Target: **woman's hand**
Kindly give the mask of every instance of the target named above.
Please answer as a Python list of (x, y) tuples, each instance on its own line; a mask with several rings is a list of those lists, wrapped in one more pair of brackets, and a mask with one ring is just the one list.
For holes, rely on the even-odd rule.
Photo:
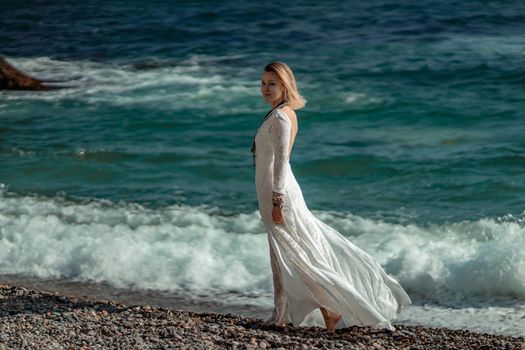
[(283, 212), (284, 210), (284, 194), (279, 193), (275, 192), (272, 192), (272, 203), (273, 207), (272, 212), (272, 218), (274, 223), (277, 224), (284, 224)]
[(280, 208), (276, 206), (273, 206), (272, 213), (272, 218), (274, 223), (277, 224), (284, 224), (284, 219), (283, 214), (284, 208)]

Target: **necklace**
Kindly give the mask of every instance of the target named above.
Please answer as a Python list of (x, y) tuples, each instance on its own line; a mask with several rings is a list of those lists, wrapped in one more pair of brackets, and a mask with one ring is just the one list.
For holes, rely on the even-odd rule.
[(287, 101), (283, 100), (276, 106), (269, 111), (265, 116), (263, 120), (260, 124), (256, 131), (255, 136), (254, 136), (252, 145), (251, 150), (253, 158), (253, 166), (255, 166), (256, 150), (255, 137), (256, 139), (257, 134), (259, 129), (266, 120), (267, 120), (274, 110), (287, 104)]

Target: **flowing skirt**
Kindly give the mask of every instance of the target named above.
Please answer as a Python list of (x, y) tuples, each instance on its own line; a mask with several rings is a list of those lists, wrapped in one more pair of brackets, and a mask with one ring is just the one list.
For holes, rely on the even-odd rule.
[(284, 224), (274, 224), (271, 215), (271, 184), (261, 178), (256, 182), (261, 216), (268, 234), (272, 272), (273, 271), (275, 307), (271, 320), (277, 324), (292, 323), (296, 326), (325, 326), (319, 307), (324, 307), (328, 310), (343, 315), (336, 328), (341, 328), (355, 325), (394, 329), (390, 323), (404, 307), (410, 304), (411, 300), (399, 283), (385, 272), (377, 261), (335, 230), (314, 216), (307, 207), (298, 184), (288, 164), (288, 168), (284, 214)]

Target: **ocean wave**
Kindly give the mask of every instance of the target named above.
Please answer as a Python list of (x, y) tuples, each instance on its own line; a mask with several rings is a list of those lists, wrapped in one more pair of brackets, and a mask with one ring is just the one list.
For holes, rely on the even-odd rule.
[(55, 103), (69, 103), (73, 100), (82, 100), (81, 105), (124, 107), (128, 106), (143, 107), (150, 109), (175, 111), (199, 107), (204, 96), (216, 109), (229, 105), (240, 96), (258, 96), (259, 92), (254, 80), (237, 79), (235, 84), (230, 84), (227, 77), (235, 67), (209, 64), (221, 59), (228, 60), (229, 56), (216, 58), (215, 61), (205, 55), (194, 55), (185, 60), (171, 61), (143, 58), (141, 62), (96, 62), (84, 60), (72, 61), (57, 60), (47, 57), (26, 58), (22, 57), (8, 59), (14, 66), (39, 79), (58, 81), (55, 85), (66, 87), (44, 93), (18, 92), (16, 94), (4, 93), (3, 98), (7, 101), (47, 101)]
[[(41, 277), (64, 277), (80, 281), (108, 282), (118, 287), (135, 287), (144, 289), (169, 290), (261, 292), (268, 293), (272, 287), (266, 235), (258, 213), (224, 213), (218, 208), (203, 206), (195, 207), (174, 205), (155, 209), (132, 203), (119, 203), (101, 200), (74, 201), (59, 197), (51, 198), (12, 195), (4, 191), (0, 198), (0, 274), (23, 274)], [(337, 212), (314, 211), (315, 215), (336, 229), (379, 260), (388, 272), (398, 278), (411, 295), (447, 305), (450, 301), (481, 297), (525, 298), (525, 229), (522, 218), (507, 217), (498, 219), (485, 219), (436, 225), (395, 224)]]

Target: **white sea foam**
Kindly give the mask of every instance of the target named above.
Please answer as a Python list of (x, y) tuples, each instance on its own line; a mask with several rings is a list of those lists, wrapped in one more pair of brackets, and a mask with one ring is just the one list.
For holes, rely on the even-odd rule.
[(243, 234), (260, 230), (256, 215), (240, 214), (231, 218), (214, 215), (203, 208), (180, 207), (175, 206), (156, 211), (146, 209), (136, 205), (115, 205), (102, 202), (79, 204), (26, 197), (22, 198), (2, 198), (0, 205), (0, 273), (32, 274), (41, 277), (52, 277), (63, 276), (82, 281), (107, 281), (117, 286), (134, 286), (150, 289), (208, 289), (265, 290), (270, 288), (270, 281), (265, 271), (269, 268), (267, 255), (264, 249), (252, 249), (265, 246), (266, 238), (263, 234)]
[(384, 101), (379, 98), (370, 96), (364, 93), (358, 92), (345, 92), (341, 94), (341, 98), (345, 104), (351, 105), (357, 107), (364, 107), (382, 104)]
[(424, 228), (414, 225), (392, 225), (354, 217), (352, 229), (356, 232), (367, 232), (356, 240), (365, 247), (372, 247), (387, 269), (401, 280), (407, 288), (412, 289), (433, 298), (438, 298), (439, 293), (457, 297), (485, 295), (493, 295), (525, 297), (525, 253), (521, 248), (525, 242), (525, 230), (522, 224), (516, 221), (503, 221), (491, 219), (483, 219), (473, 222), (462, 222), (444, 225), (432, 225)]
[(66, 89), (60, 89), (38, 94), (31, 92), (19, 92), (2, 96), (7, 100), (16, 100), (25, 101), (42, 100), (56, 102), (78, 99), (89, 105), (131, 106), (174, 111), (190, 107), (195, 108), (202, 104), (203, 96), (217, 111), (243, 95), (250, 96), (258, 93), (256, 82), (237, 79), (234, 85), (228, 81), (231, 67), (207, 64), (205, 57), (198, 56), (182, 62), (153, 62), (153, 66), (140, 69), (126, 63), (104, 63), (88, 61), (62, 61), (46, 57), (30, 58), (7, 58), (11, 63), (23, 71), (38, 78), (56, 80), (66, 82), (52, 84), (70, 86)]
[[(118, 287), (134, 287), (144, 289), (176, 291), (190, 294), (229, 295), (227, 302), (271, 307), (272, 286), (266, 235), (257, 212), (225, 215), (217, 208), (206, 207), (172, 206), (156, 209), (146, 208), (137, 204), (102, 201), (73, 202), (60, 197), (52, 198), (12, 196), (0, 187), (0, 274), (30, 275), (44, 278), (63, 277), (78, 281), (106, 282)], [(316, 215), (378, 259), (388, 272), (398, 278), (411, 296), (415, 304), (399, 316), (401, 322), (471, 329), (516, 335), (525, 333), (521, 326), (525, 313), (525, 254), (522, 248), (525, 242), (523, 218), (484, 219), (476, 221), (437, 225), (394, 224), (341, 213), (315, 211)], [(258, 298), (243, 298), (250, 295)]]
[[(156, 209), (148, 209), (136, 204), (96, 201), (77, 203), (58, 198), (48, 198), (9, 196), (4, 194), (0, 198), (0, 273), (27, 274), (43, 277), (66, 277), (81, 281), (105, 281), (117, 286), (133, 286), (149, 289), (186, 290), (235, 290), (241, 292), (270, 292), (272, 283), (266, 236), (258, 212), (224, 215), (216, 208), (204, 207), (173, 206)], [(489, 219), (423, 227), (413, 224), (393, 224), (346, 214), (327, 212), (313, 212), (320, 218), (341, 232), (359, 246), (377, 258), (387, 271), (395, 276), (414, 297), (444, 306), (452, 306), (479, 298), (525, 299), (525, 228), (518, 219), (502, 220)]]
[(504, 334), (512, 336), (525, 336), (525, 329), (524, 325), (525, 313), (525, 305), (521, 302), (517, 302), (511, 305), (506, 305), (500, 306), (498, 305), (490, 306), (495, 301), (491, 300), (482, 305), (473, 307), (472, 306), (458, 307), (445, 307), (428, 304), (424, 304), (412, 305), (399, 314), (397, 320), (398, 322), (438, 327), (444, 327), (452, 329), (468, 329), (480, 332), (484, 332), (496, 334)]

